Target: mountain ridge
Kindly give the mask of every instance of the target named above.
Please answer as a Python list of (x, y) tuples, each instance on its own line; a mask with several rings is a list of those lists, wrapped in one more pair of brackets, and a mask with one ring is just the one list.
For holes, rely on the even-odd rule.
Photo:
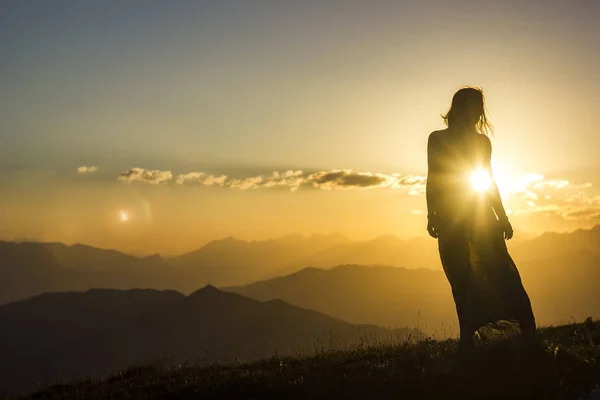
[[(4, 355), (0, 366), (0, 392), (26, 389), (35, 382), (91, 376), (99, 377), (132, 364), (150, 362), (161, 358), (175, 364), (201, 357), (203, 363), (226, 362), (241, 360), (249, 361), (278, 353), (284, 355), (305, 355), (318, 346), (327, 346), (329, 338), (338, 338), (337, 346), (350, 346), (364, 336), (383, 341), (391, 339), (392, 332), (376, 326), (355, 325), (313, 310), (308, 310), (282, 301), (262, 302), (234, 293), (225, 292), (208, 285), (187, 296), (171, 290), (136, 289), (132, 290), (92, 289), (82, 292), (46, 293), (22, 301), (0, 306), (0, 354)], [(416, 330), (405, 330), (407, 334), (415, 334)]]
[[(425, 268), (442, 271), (435, 239), (421, 237), (403, 240), (390, 235), (383, 235), (369, 241), (351, 241), (341, 234), (334, 233), (330, 235), (294, 235), (272, 240), (248, 242), (230, 237), (214, 242), (209, 246), (176, 258), (165, 259), (157, 255), (140, 257), (80, 244), (68, 246), (59, 243), (13, 242), (0, 241), (0, 304), (25, 298), (46, 291), (83, 290), (93, 287), (117, 288), (124, 289), (138, 287), (173, 289), (188, 293), (206, 284), (222, 287), (242, 286), (279, 276), (285, 276), (309, 266), (324, 269), (346, 264), (385, 265), (414, 269)], [(600, 225), (588, 230), (580, 230), (570, 233), (549, 233), (521, 243), (508, 242), (511, 254), (519, 266), (524, 263), (537, 262), (581, 249), (600, 255)]]

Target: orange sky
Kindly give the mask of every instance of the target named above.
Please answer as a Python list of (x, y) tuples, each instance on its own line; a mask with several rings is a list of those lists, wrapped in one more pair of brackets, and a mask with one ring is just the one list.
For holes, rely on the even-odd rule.
[(428, 133), (443, 127), (440, 114), (447, 110), (453, 92), (464, 84), (482, 86), (487, 97), (489, 113), (496, 130), (493, 158), (497, 176), (515, 229), (536, 233), (546, 230), (570, 230), (600, 223), (599, 138), (593, 129), (600, 121), (595, 110), (600, 98), (597, 70), (600, 7), (596, 1), (500, 2), (440, 1), (360, 3), (334, 0), (296, 4), (268, 1), (250, 5), (240, 2), (209, 6), (203, 2), (175, 7), (159, 3), (127, 4), (112, 1), (77, 7), (66, 0), (56, 7), (11, 2), (0, 14), (0, 49), (6, 56), (1, 66), (0, 85), (6, 95), (0, 101), (0, 239), (29, 239), (87, 243), (141, 253), (180, 253), (229, 234), (245, 239), (339, 231), (357, 240), (390, 233), (403, 237), (425, 234), (423, 179), (426, 173), (425, 145)]

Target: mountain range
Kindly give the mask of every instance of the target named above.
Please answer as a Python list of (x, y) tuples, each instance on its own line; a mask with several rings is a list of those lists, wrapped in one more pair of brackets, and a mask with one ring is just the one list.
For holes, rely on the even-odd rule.
[[(159, 256), (139, 257), (79, 244), (0, 242), (0, 303), (10, 303), (0, 306), (0, 393), (31, 388), (33, 384), (91, 376), (102, 376), (133, 364), (149, 362), (162, 358), (171, 365), (193, 359), (201, 363), (244, 361), (276, 353), (298, 355), (325, 349), (343, 349), (365, 340), (388, 341), (401, 336), (421, 337), (421, 331), (441, 338), (458, 334), (455, 311), (449, 285), (441, 268), (415, 268), (430, 263), (439, 263), (434, 241), (424, 239), (402, 240), (385, 235), (370, 241), (356, 242), (336, 234), (306, 237), (295, 235), (273, 240), (245, 242), (230, 237), (212, 242), (196, 251), (166, 260)], [(510, 246), (515, 259), (539, 324), (553, 324), (600, 317), (600, 225), (592, 229), (563, 234), (548, 233)], [(222, 290), (210, 285), (198, 290), (192, 289), (213, 281), (221, 283)], [(365, 265), (338, 263), (354, 259)], [(401, 328), (394, 331), (382, 327)]]
[[(324, 312), (350, 322), (371, 323), (387, 326), (427, 326), (442, 330), (441, 321), (452, 323), (455, 317), (448, 284), (440, 267), (435, 240), (423, 238), (403, 240), (387, 235), (368, 241), (352, 241), (340, 234), (307, 236), (293, 235), (277, 239), (247, 242), (230, 237), (213, 241), (197, 250), (176, 257), (164, 259), (160, 256), (139, 257), (79, 244), (69, 246), (58, 243), (28, 243), (0, 242), (0, 304), (20, 300), (46, 292), (103, 288), (126, 289), (137, 288), (172, 289), (187, 294), (206, 284), (228, 288), (258, 299), (284, 298), (294, 304)], [(597, 309), (594, 292), (600, 266), (600, 225), (588, 230), (580, 230), (569, 233), (546, 233), (531, 239), (508, 243), (541, 321), (552, 322), (559, 318), (567, 320), (578, 313), (594, 314)], [(355, 265), (402, 267), (362, 269)], [(334, 269), (328, 275), (325, 270), (345, 264), (356, 266)]]
[[(409, 269), (396, 267), (346, 265), (328, 269), (307, 268), (295, 273), (243, 286), (223, 288), (258, 300), (282, 299), (291, 303), (328, 314), (353, 323), (366, 323), (389, 327), (405, 326), (416, 327), (429, 334), (443, 337), (458, 335), (457, 318), (450, 286), (443, 272), (426, 269)], [(538, 324), (551, 324), (571, 322), (591, 316), (596, 318), (600, 317), (600, 297), (597, 292), (600, 285), (600, 255), (586, 250), (577, 250), (560, 255), (521, 263), (519, 269), (523, 283), (530, 297)]]
[[(351, 264), (327, 269), (307, 268), (293, 274), (226, 289), (260, 300), (279, 298), (300, 306), (320, 311), (354, 323), (370, 323), (382, 326), (416, 326), (429, 333), (458, 334), (456, 314), (449, 284), (443, 272), (438, 270), (356, 265)], [(583, 319), (589, 316), (600, 317), (600, 297), (597, 293), (600, 286), (600, 225), (588, 230), (578, 230), (571, 233), (547, 233), (512, 246), (511, 254), (517, 263), (522, 280), (529, 295), (539, 324), (565, 323)]]
[[(85, 377), (101, 377), (137, 363), (148, 363), (160, 360), (170, 365), (191, 361), (201, 364), (219, 362), (242, 362), (272, 355), (305, 355), (329, 349), (344, 350), (366, 339), (384, 343), (403, 339), (398, 332), (391, 332), (379, 327), (353, 325), (317, 312), (300, 308), (279, 300), (262, 302), (207, 286), (187, 296), (174, 291), (138, 290), (125, 291), (97, 289), (83, 292), (49, 293), (0, 307), (0, 352), (2, 359), (0, 366), (0, 394), (31, 389), (37, 383), (41, 385)], [(416, 330), (406, 330), (402, 333), (416, 337)]]
[(227, 286), (248, 284), (255, 281), (295, 272), (307, 266), (323, 267), (327, 268), (346, 263), (353, 259), (365, 264), (405, 265), (411, 267), (429, 266), (436, 269), (437, 256), (434, 242), (423, 238), (403, 241), (392, 236), (383, 236), (370, 241), (352, 241), (340, 234), (306, 236), (292, 235), (277, 239), (247, 242), (230, 237), (210, 242), (199, 249), (179, 256), (165, 259), (158, 255), (140, 257), (80, 244), (68, 245), (59, 243), (15, 242), (0, 241), (0, 304), (23, 299), (47, 291), (84, 290), (97, 287), (126, 289), (138, 288), (174, 289), (188, 294), (200, 285), (211, 284), (217, 286)]
[(391, 327), (404, 326), (417, 327), (431, 333), (431, 327), (441, 327), (442, 323), (449, 329), (456, 318), (456, 314), (450, 288), (443, 272), (426, 269), (411, 269), (379, 266), (371, 267), (356, 265), (342, 265), (331, 269), (307, 268), (292, 274), (254, 283), (247, 286), (223, 288), (259, 300), (281, 299), (297, 305), (322, 312), (350, 322), (365, 321), (376, 325)]

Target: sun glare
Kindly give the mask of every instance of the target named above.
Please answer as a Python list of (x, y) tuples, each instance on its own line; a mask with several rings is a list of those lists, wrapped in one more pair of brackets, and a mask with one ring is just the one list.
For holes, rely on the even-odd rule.
[(491, 187), (492, 181), (490, 176), (488, 172), (483, 169), (479, 168), (471, 174), (471, 185), (473, 189), (477, 192), (482, 193), (486, 191)]
[(120, 220), (123, 222), (127, 222), (129, 219), (129, 217), (126, 211), (122, 210), (119, 212)]

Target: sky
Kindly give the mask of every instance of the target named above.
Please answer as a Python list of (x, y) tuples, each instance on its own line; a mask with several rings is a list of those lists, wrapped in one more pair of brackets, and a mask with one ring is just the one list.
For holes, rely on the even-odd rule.
[(418, 1), (342, 0), (268, 1), (63, 1), (6, 0), (0, 4), (0, 210), (0, 239), (78, 242), (143, 254), (175, 254), (194, 249), (210, 240), (230, 236), (248, 240), (300, 234), (340, 232), (359, 241), (385, 234), (407, 237), (425, 235), (426, 211), (423, 193), (428, 133), (444, 127), (440, 115), (448, 109), (453, 93), (465, 84), (483, 87), (496, 136), (492, 139), (494, 172), (517, 232), (568, 231), (600, 223), (599, 135), (594, 131), (599, 122), (600, 3), (596, 0)]

